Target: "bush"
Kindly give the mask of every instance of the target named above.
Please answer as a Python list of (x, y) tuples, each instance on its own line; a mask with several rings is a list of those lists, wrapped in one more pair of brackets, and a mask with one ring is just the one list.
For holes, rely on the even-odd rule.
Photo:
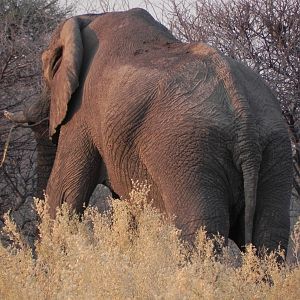
[(223, 248), (223, 255), (216, 259), (213, 244), (217, 242), (206, 239), (205, 232), (200, 229), (193, 250), (179, 239), (180, 233), (169, 220), (145, 202), (148, 190), (143, 186), (132, 192), (130, 201), (113, 201), (111, 212), (103, 216), (94, 209), (88, 209), (80, 222), (78, 216), (70, 214), (67, 207), (63, 206), (54, 222), (50, 219), (45, 202), (37, 200), (36, 205), (41, 221), (39, 227), (40, 237), (36, 244), (34, 256), (18, 234), (12, 222), (6, 220), (6, 232), (10, 234), (13, 245), (8, 248), (0, 247), (0, 254), (2, 265), (0, 272), (0, 299), (151, 299), (155, 298), (166, 299), (234, 299), (297, 299), (299, 293), (300, 271), (299, 265), (292, 267), (277, 264), (274, 253), (259, 259), (255, 254), (255, 249), (249, 247), (247, 253), (242, 255), (242, 264), (237, 267), (232, 264), (232, 258), (227, 248)]

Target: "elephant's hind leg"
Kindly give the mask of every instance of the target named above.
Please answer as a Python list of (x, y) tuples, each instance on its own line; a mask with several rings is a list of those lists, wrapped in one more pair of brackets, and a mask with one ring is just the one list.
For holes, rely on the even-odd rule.
[[(169, 205), (167, 205), (168, 215), (175, 215), (175, 224), (181, 231), (181, 235), (183, 239), (193, 243), (198, 230), (202, 227), (206, 232), (208, 238), (214, 238), (219, 235), (225, 239), (225, 243), (226, 245), (229, 232), (229, 213), (227, 201), (224, 201), (224, 192), (220, 186), (216, 186), (210, 177), (208, 180), (201, 180), (200, 186), (196, 187), (187, 184), (187, 189), (183, 189), (181, 185), (181, 190), (176, 193), (173, 189), (173, 194), (170, 198)], [(216, 249), (217, 251), (220, 245), (216, 242)]]
[(253, 244), (258, 248), (267, 248), (270, 250), (276, 250), (279, 246), (285, 250), (287, 250), (289, 234), (289, 211), (292, 182), (292, 166), (290, 146), (290, 142), (287, 140), (277, 139), (268, 145), (264, 151), (262, 161), (259, 178), (254, 226), (253, 239)]

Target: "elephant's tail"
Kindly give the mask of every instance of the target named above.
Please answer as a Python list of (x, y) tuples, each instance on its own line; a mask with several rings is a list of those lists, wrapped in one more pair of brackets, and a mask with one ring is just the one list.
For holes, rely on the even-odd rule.
[(244, 222), (245, 230), (244, 229), (245, 237), (245, 245), (252, 243), (253, 228), (256, 205), (257, 192), (258, 180), (260, 164), (260, 159), (258, 160), (245, 161), (242, 165), (242, 170), (244, 182), (244, 186), (245, 208), (245, 218)]

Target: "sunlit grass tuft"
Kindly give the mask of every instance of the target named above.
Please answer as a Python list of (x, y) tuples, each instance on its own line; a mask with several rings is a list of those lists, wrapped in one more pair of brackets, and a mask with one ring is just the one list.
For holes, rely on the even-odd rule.
[(112, 201), (112, 211), (103, 216), (93, 209), (87, 209), (82, 221), (75, 215), (70, 215), (66, 206), (62, 207), (55, 222), (50, 219), (45, 202), (37, 200), (36, 205), (41, 221), (39, 226), (40, 238), (37, 242), (34, 257), (18, 233), (13, 223), (7, 218), (6, 231), (14, 242), (10, 248), (0, 247), (1, 266), (0, 271), (0, 299), (6, 299), (200, 299), (299, 299), (300, 289), (300, 264), (292, 267), (278, 265), (274, 253), (258, 259), (254, 248), (248, 247), (247, 253), (242, 255), (240, 266), (234, 266), (233, 258), (228, 249), (223, 248), (223, 254), (214, 255), (214, 244), (223, 242), (217, 237), (217, 241), (207, 240), (204, 229), (199, 231), (193, 249), (179, 240), (180, 233), (173, 224), (146, 202), (148, 187), (137, 184), (128, 201)]

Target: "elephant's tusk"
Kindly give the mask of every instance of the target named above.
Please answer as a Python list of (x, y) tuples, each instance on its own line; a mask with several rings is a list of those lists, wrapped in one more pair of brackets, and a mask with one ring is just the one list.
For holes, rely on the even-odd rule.
[(48, 117), (41, 120), (32, 124), (28, 125), (21, 125), (21, 124), (30, 122), (25, 116), (24, 112), (23, 111), (15, 113), (12, 113), (5, 110), (4, 112), (4, 116), (11, 121), (18, 124), (16, 127), (31, 128), (37, 126), (46, 121), (50, 119)]
[(29, 122), (27, 118), (25, 116), (24, 112), (22, 111), (16, 113), (12, 113), (8, 111), (5, 110), (3, 113), (6, 118), (11, 121), (15, 123), (11, 128), (4, 146), (4, 149), (2, 158), (0, 162), (0, 168), (3, 167), (7, 154), (9, 145), (11, 138), (12, 133), (14, 129), (19, 127), (26, 128), (31, 128), (39, 125), (44, 122), (48, 120), (50, 118), (45, 118), (33, 124), (28, 125), (24, 125), (24, 123), (28, 123)]
[(27, 123), (28, 121), (26, 117), (25, 116), (24, 112), (22, 111), (14, 113), (12, 113), (8, 111), (5, 110), (4, 112), (4, 116), (8, 119), (16, 123)]

